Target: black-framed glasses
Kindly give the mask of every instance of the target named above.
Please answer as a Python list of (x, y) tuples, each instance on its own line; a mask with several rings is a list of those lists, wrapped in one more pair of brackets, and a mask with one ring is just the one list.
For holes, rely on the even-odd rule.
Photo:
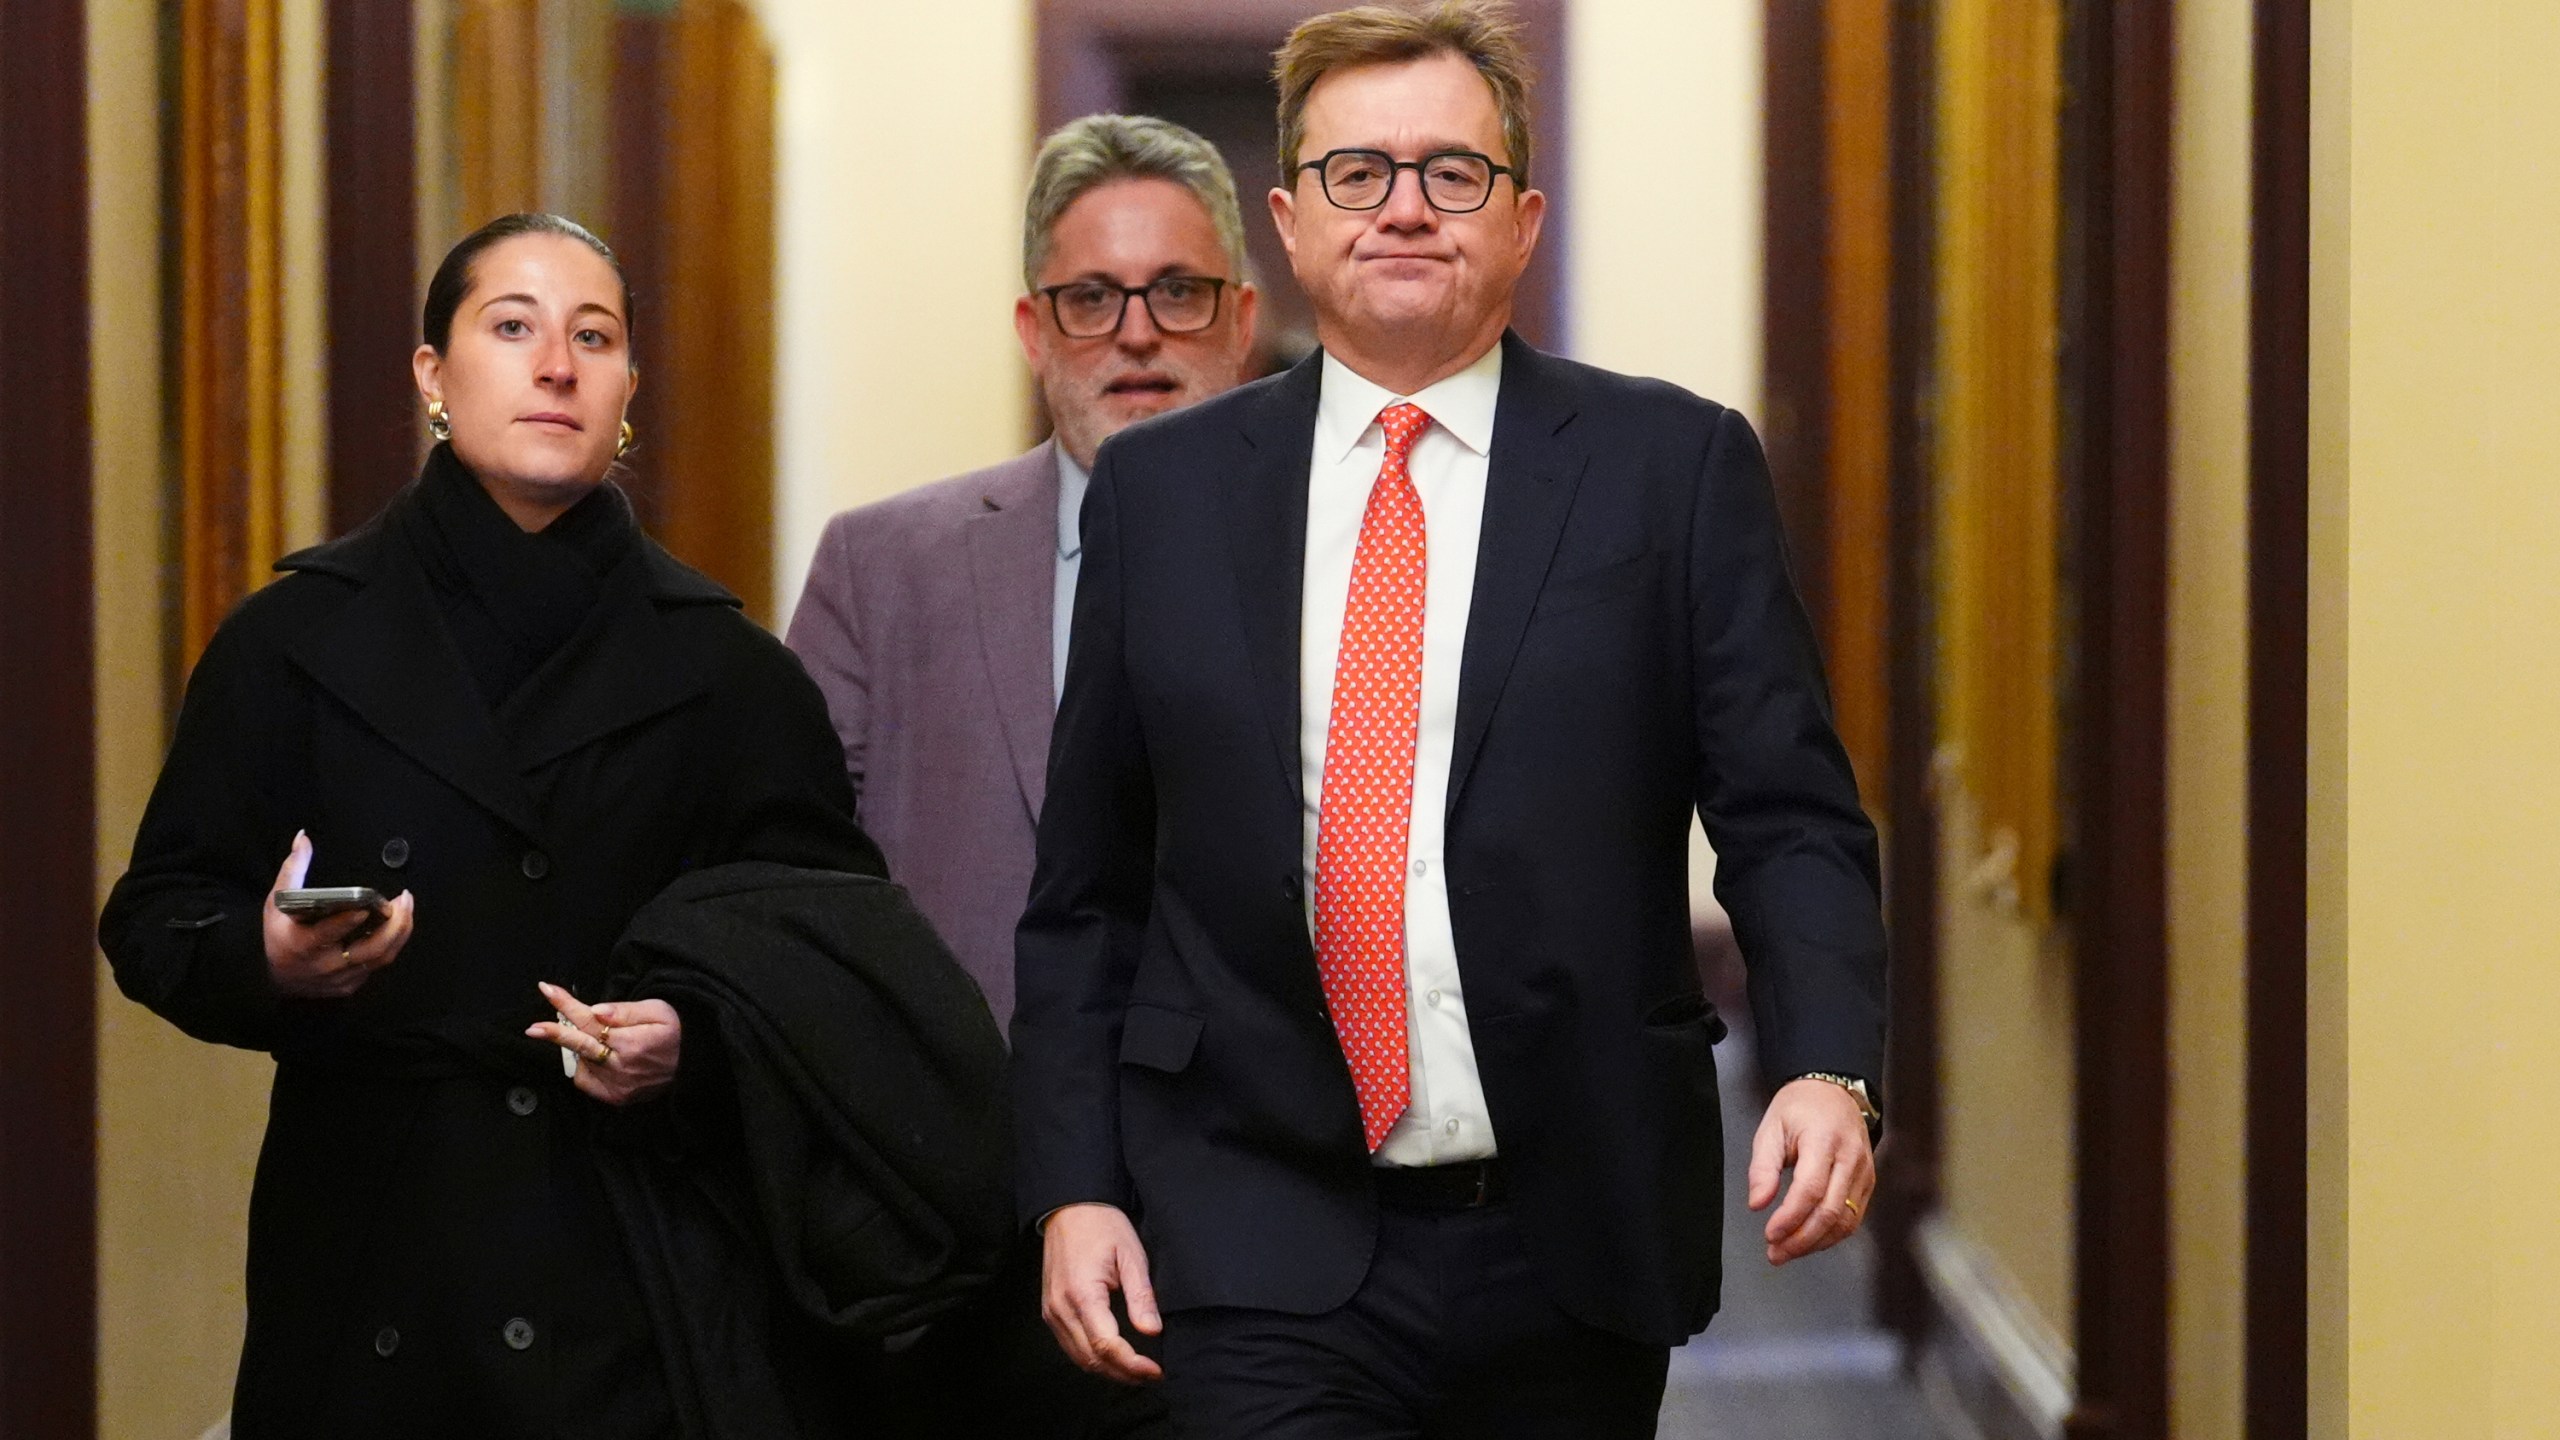
[(1056, 326), (1069, 338), (1097, 338), (1115, 334), (1122, 325), (1129, 300), (1136, 296), (1145, 307), (1155, 328), (1169, 334), (1195, 333), (1210, 326), (1218, 317), (1225, 280), (1208, 277), (1170, 274), (1143, 286), (1131, 287), (1104, 280), (1086, 279), (1041, 288), (1035, 292), (1049, 300)]
[(1298, 165), (1298, 171), (1317, 170), (1324, 195), (1336, 207), (1360, 212), (1384, 207), (1392, 193), (1398, 171), (1416, 171), (1426, 203), (1443, 214), (1471, 213), (1488, 203), (1496, 176), (1510, 176), (1516, 188), (1520, 183), (1518, 172), (1477, 151), (1451, 150), (1432, 153), (1417, 161), (1397, 161), (1384, 151), (1344, 147)]

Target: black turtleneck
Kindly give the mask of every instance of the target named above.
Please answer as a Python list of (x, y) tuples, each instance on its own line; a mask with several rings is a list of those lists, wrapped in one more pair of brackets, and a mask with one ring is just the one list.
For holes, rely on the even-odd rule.
[(426, 523), (413, 527), (417, 548), (450, 635), (487, 704), (496, 711), (578, 630), (601, 595), (604, 577), (633, 551), (640, 531), (627, 498), (610, 482), (600, 485), (539, 532), (523, 531), (446, 444), (438, 444), (429, 454), (418, 487), (419, 511)]

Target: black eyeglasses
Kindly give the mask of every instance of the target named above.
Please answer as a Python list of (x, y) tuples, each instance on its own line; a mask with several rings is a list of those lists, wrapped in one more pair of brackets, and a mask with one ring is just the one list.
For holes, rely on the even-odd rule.
[(1521, 182), (1517, 171), (1475, 151), (1455, 150), (1435, 152), (1418, 161), (1398, 161), (1379, 149), (1337, 149), (1297, 166), (1298, 171), (1317, 170), (1325, 197), (1336, 207), (1359, 212), (1384, 207), (1392, 193), (1397, 173), (1408, 169), (1417, 173), (1425, 200), (1434, 209), (1445, 214), (1471, 213), (1488, 203), (1496, 176), (1510, 176), (1516, 188)]
[(1123, 322), (1129, 299), (1139, 297), (1156, 329), (1172, 335), (1202, 331), (1217, 320), (1225, 280), (1173, 274), (1136, 288), (1092, 278), (1041, 288), (1035, 292), (1049, 301), (1057, 328), (1069, 338), (1097, 338), (1117, 333)]

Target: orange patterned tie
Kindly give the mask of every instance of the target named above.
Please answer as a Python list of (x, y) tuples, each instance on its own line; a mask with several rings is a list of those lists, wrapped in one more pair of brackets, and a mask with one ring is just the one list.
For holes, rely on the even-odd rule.
[(1315, 930), (1320, 981), (1358, 1094), (1367, 1148), (1374, 1152), (1407, 1106), (1410, 1091), (1404, 951), (1406, 862), (1420, 700), (1426, 580), (1425, 515), (1407, 465), (1411, 447), (1431, 422), (1422, 409), (1399, 402), (1380, 413), (1387, 451), (1363, 514), (1339, 646), (1323, 768), (1318, 829)]

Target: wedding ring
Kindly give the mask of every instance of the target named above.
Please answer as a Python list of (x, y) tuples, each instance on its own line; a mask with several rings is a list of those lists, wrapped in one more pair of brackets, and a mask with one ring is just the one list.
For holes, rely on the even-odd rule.
[(1853, 1218), (1861, 1215), (1861, 1208), (1858, 1202), (1844, 1197), (1843, 1203)]

